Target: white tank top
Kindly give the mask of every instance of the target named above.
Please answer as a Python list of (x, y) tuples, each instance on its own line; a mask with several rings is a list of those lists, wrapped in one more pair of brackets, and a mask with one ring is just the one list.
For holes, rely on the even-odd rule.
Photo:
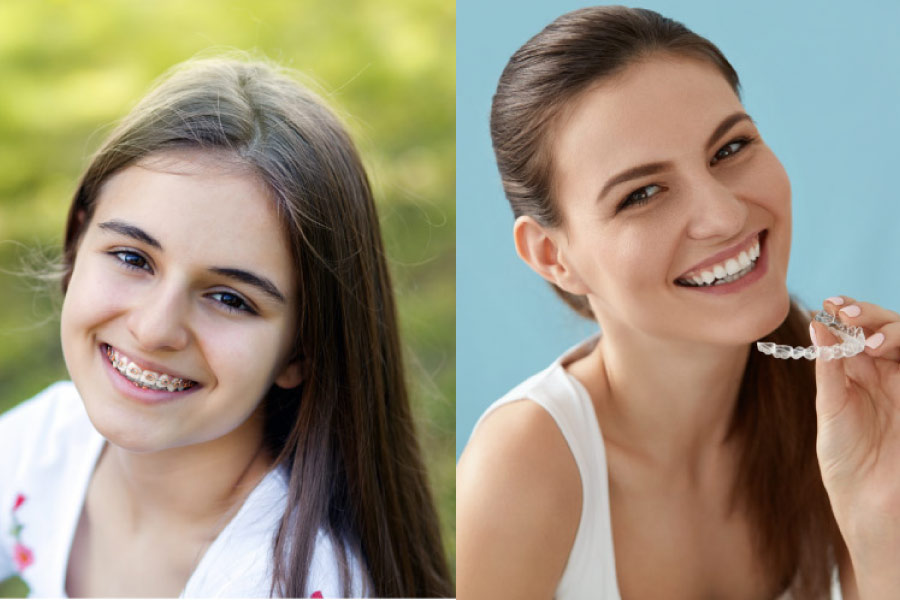
[[(582, 510), (579, 524), (566, 566), (554, 595), (555, 600), (622, 600), (617, 584), (610, 510), (608, 472), (604, 441), (590, 396), (580, 381), (566, 371), (563, 365), (567, 364), (591, 351), (599, 339), (598, 334), (570, 349), (547, 368), (526, 380), (492, 404), (480, 418), (475, 427), (488, 415), (501, 406), (525, 399), (535, 402), (546, 410), (554, 420), (565, 439), (577, 465), (582, 484)], [(840, 586), (835, 568), (831, 593), (832, 600), (841, 600)], [(786, 591), (776, 600), (790, 600), (792, 596)]]

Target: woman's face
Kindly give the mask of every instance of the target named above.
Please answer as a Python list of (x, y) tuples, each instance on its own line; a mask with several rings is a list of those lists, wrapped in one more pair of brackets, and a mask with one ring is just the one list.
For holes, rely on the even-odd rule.
[[(564, 223), (552, 233), (566, 268), (563, 286), (572, 293), (586, 294), (604, 330), (641, 331), (658, 338), (730, 345), (756, 340), (774, 330), (788, 313), (789, 299), (785, 285), (791, 238), (790, 185), (783, 167), (748, 118), (741, 118), (745, 110), (721, 73), (713, 65), (697, 60), (659, 56), (626, 69), (621, 77), (585, 92), (561, 117), (553, 139), (555, 189)], [(708, 278), (746, 267), (757, 241), (761, 241), (761, 255), (748, 275), (721, 286), (687, 287), (681, 281)], [(649, 163), (663, 163), (626, 177), (619, 174)]]
[(61, 316), (61, 339), (67, 367), (95, 427), (113, 444), (137, 452), (151, 452), (210, 441), (260, 428), (259, 420), (249, 419), (274, 381), (288, 388), (299, 383), (297, 366), (287, 364), (293, 338), (296, 286), (288, 244), (265, 187), (246, 172), (217, 165), (214, 158), (193, 152), (163, 154), (120, 171), (105, 182), (93, 216), (82, 236)]

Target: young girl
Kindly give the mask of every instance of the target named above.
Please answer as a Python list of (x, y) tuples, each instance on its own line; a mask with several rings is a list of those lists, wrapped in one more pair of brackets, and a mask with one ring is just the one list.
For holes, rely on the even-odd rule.
[(502, 74), (492, 106), (491, 133), (504, 188), (516, 217), (514, 240), (519, 256), (581, 314), (597, 321), (602, 330), (499, 399), (480, 420), (458, 465), (458, 593), (464, 598), (751, 598), (892, 597), (900, 587), (896, 560), (900, 552), (900, 430), (900, 314), (844, 296), (828, 298), (823, 307), (846, 324), (864, 328), (864, 353), (841, 360), (777, 360), (750, 347), (758, 339), (796, 346), (837, 344), (840, 340), (791, 301), (785, 285), (791, 237), (791, 192), (786, 173), (741, 104), (737, 74), (716, 46), (677, 23), (648, 10), (598, 6), (563, 15), (516, 51)]
[(17, 571), (35, 596), (222, 596), (237, 597), (444, 596), (453, 594), (414, 430), (404, 379), (394, 303), (371, 190), (357, 151), (342, 126), (322, 102), (287, 76), (260, 62), (208, 58), (177, 69), (127, 116), (93, 158), (74, 196), (65, 234), (61, 342), (71, 382), (59, 383), (0, 418), (0, 581)]

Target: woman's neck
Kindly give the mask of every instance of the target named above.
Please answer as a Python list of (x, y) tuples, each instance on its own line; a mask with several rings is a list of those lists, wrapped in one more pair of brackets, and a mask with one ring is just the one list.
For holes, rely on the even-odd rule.
[(682, 342), (670, 342), (629, 332), (605, 331), (594, 350), (566, 368), (585, 385), (593, 400), (606, 442), (631, 455), (676, 472), (686, 468), (693, 471), (721, 447), (729, 428), (749, 350), (749, 344), (730, 348)]

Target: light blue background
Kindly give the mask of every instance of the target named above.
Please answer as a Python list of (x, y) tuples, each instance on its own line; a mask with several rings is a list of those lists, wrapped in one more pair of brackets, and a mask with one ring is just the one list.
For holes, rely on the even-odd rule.
[[(810, 308), (829, 295), (844, 294), (900, 311), (900, 34), (900, 2), (885, 0), (878, 2), (699, 2), (654, 1), (623, 4), (648, 8), (679, 21), (720, 47), (741, 78), (744, 105), (758, 124), (761, 134), (786, 168), (793, 190), (794, 232), (787, 288)], [(595, 325), (575, 316), (515, 254), (511, 234), (513, 220), (496, 171), (488, 129), (490, 102), (500, 73), (513, 52), (558, 15), (592, 3), (457, 0), (457, 456), (463, 448), (479, 415), (490, 403), (596, 329)]]

